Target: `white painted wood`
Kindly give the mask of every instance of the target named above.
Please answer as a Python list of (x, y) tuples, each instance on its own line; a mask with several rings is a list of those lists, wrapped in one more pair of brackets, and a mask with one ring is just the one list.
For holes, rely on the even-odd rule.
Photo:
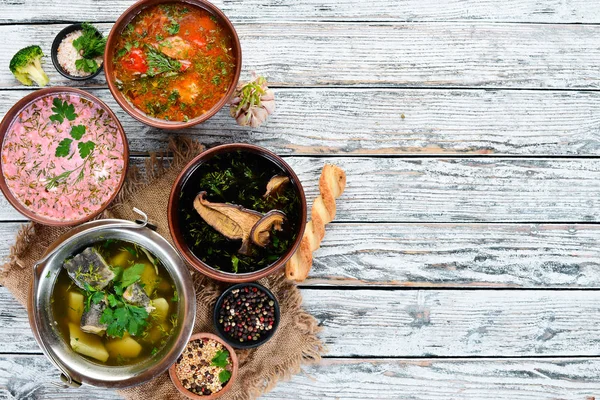
[[(386, 23), (271, 23), (267, 24), (236, 24), (242, 43), (245, 75), (254, 70), (264, 75), (276, 86), (322, 86), (327, 85), (421, 87), (455, 87), (542, 88), (597, 89), (599, 85), (597, 67), (600, 63), (600, 50), (597, 45), (600, 38), (600, 25), (506, 24), (484, 23), (397, 24)], [(29, 44), (38, 43), (48, 55), (52, 40), (64, 24), (50, 25), (12, 25), (0, 26), (0, 65), (6, 65), (17, 50)], [(0, 88), (22, 87), (6, 67), (0, 70)], [(47, 69), (53, 85), (65, 84), (76, 85), (62, 77), (49, 65)], [(105, 85), (102, 77), (91, 81), (88, 85)], [(100, 30), (107, 31), (112, 24), (99, 24)]]
[[(357, 360), (339, 359), (325, 359), (318, 365), (303, 367), (303, 372), (293, 377), (291, 381), (282, 383), (260, 399), (287, 400), (341, 399), (358, 400), (395, 400), (399, 398), (419, 400), (479, 400), (485, 398), (492, 398), (500, 400), (582, 400), (591, 399), (600, 392), (597, 376), (600, 369), (600, 362), (597, 358), (583, 360), (579, 359), (560, 358), (523, 360), (457, 359), (390, 360), (374, 359)], [(114, 391), (86, 386), (79, 389), (58, 389), (49, 383), (56, 381), (56, 370), (40, 355), (9, 356), (0, 356), (0, 397), (21, 400), (34, 398), (45, 399), (121, 399)]]
[[(509, 0), (502, 2), (501, 7), (495, 0), (446, 0), (442, 3), (435, 0), (379, 0), (371, 2), (348, 0), (306, 0), (302, 1), (256, 0), (233, 1), (229, 0), (216, 0), (212, 2), (222, 9), (233, 22), (252, 21), (261, 22), (282, 21), (332, 20), (371, 21), (375, 20), (392, 21), (482, 21), (584, 23), (596, 23), (600, 21), (600, 11), (594, 2), (587, 0)], [(128, 7), (133, 4), (134, 0), (112, 0), (109, 7), (105, 1), (82, 0), (65, 2), (66, 7), (61, 8), (49, 0), (20, 0), (3, 3), (3, 12), (0, 16), (0, 23), (66, 21), (80, 22), (84, 15), (86, 20), (99, 21), (113, 21)]]
[[(547, 221), (572, 223), (581, 221), (594, 222), (600, 220), (600, 159), (512, 159), (490, 158), (373, 158), (351, 157), (284, 157), (297, 173), (304, 188), (310, 205), (318, 193), (318, 180), (324, 163), (335, 163), (346, 171), (348, 178), (347, 188), (337, 203), (336, 222), (543, 222)], [(9, 206), (0, 204), (0, 220), (23, 220), (21, 216)]]
[[(280, 154), (304, 155), (309, 154), (372, 155), (420, 154), (443, 155), (449, 154), (528, 155), (600, 155), (599, 122), (596, 111), (600, 108), (600, 92), (528, 91), (511, 91), (404, 89), (319, 89), (276, 89), (277, 110), (262, 127), (254, 129), (238, 127), (225, 108), (206, 123), (179, 132), (196, 138), (207, 145), (236, 142), (248, 142), (264, 146)], [(165, 148), (171, 133), (147, 126), (133, 119), (119, 107), (107, 89), (91, 89), (90, 92), (102, 99), (115, 111), (127, 134), (131, 148), (135, 152), (157, 151)], [(8, 111), (13, 104), (30, 92), (25, 90), (0, 91), (0, 116)]]
[[(599, 225), (493, 224), (393, 224), (335, 223), (328, 226), (326, 235), (319, 250), (315, 253), (314, 264), (308, 280), (302, 283), (302, 287), (325, 286), (377, 286), (402, 287), (497, 288), (508, 287), (577, 289), (578, 288), (600, 288), (600, 247), (600, 229)], [(5, 259), (21, 223), (1, 223), (0, 228), (0, 258)]]
[(303, 285), (351, 286), (468, 287), (497, 288), (501, 287), (560, 288), (600, 287), (600, 246), (600, 227), (595, 225), (473, 224), (353, 224), (339, 223), (328, 225), (326, 235), (321, 247), (314, 255), (314, 265), (308, 280)]
[[(335, 290), (304, 289), (302, 291), (305, 309), (312, 314), (325, 329), (320, 335), (328, 348), (328, 357), (433, 357), (437, 356), (454, 357), (476, 356), (481, 357), (589, 356), (599, 354), (598, 334), (600, 291), (490, 290)], [(39, 348), (30, 330), (25, 309), (15, 301), (6, 288), (0, 288), (0, 341), (4, 353), (40, 353)]]

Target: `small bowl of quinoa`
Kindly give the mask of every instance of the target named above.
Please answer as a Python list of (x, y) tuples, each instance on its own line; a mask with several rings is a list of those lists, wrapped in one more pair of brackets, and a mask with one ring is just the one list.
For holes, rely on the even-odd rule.
[(238, 360), (233, 348), (217, 336), (209, 333), (198, 333), (191, 336), (187, 346), (176, 362), (169, 368), (169, 375), (174, 385), (182, 394), (191, 399), (209, 400), (218, 398), (229, 390), (236, 378), (238, 370)]
[[(61, 75), (69, 79), (77, 81), (82, 81), (96, 77), (103, 70), (103, 56), (106, 39), (101, 32), (91, 25), (86, 23), (77, 23), (66, 27), (58, 33), (53, 42), (51, 50), (51, 58), (54, 66)], [(102, 45), (98, 48), (98, 42), (92, 43), (92, 46), (96, 45), (96, 50), (90, 57), (85, 58), (83, 53), (90, 49), (82, 49), (78, 50), (76, 47), (81, 41), (81, 37), (86, 35), (89, 39), (89, 32), (92, 32), (98, 41), (102, 41)], [(87, 45), (91, 42), (87, 40), (83, 43)], [(101, 48), (101, 54), (98, 52)]]

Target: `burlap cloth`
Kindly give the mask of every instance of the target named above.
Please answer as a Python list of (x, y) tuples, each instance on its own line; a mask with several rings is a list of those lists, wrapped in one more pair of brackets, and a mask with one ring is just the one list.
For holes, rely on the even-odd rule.
[[(279, 380), (286, 379), (299, 372), (302, 364), (318, 362), (324, 347), (316, 335), (319, 330), (316, 319), (301, 308), (302, 299), (299, 290), (281, 274), (258, 281), (272, 290), (280, 303), (281, 315), (279, 326), (271, 340), (256, 349), (235, 351), (240, 360), (238, 376), (230, 391), (223, 395), (222, 399), (240, 400), (253, 399), (272, 389)], [(168, 199), (173, 182), (186, 163), (205, 148), (192, 140), (180, 140), (170, 143), (169, 150), (174, 156), (168, 167), (166, 161), (154, 155), (147, 161), (145, 173), (140, 173), (134, 168), (130, 168), (128, 179), (118, 198), (102, 216), (131, 220), (140, 217), (131, 210), (135, 206), (147, 213), (151, 222), (158, 226), (158, 232), (170, 241), (167, 218)], [(41, 258), (47, 246), (69, 229), (44, 226), (36, 223), (30, 223), (22, 228), (11, 251), (9, 260), (0, 270), (0, 282), (25, 306), (32, 275), (32, 265)], [(214, 332), (212, 321), (212, 312), (214, 304), (223, 287), (218, 283), (198, 273), (193, 271), (197, 300), (197, 309), (194, 332)], [(172, 384), (167, 372), (157, 378), (142, 385), (118, 391), (127, 399), (184, 399)]]

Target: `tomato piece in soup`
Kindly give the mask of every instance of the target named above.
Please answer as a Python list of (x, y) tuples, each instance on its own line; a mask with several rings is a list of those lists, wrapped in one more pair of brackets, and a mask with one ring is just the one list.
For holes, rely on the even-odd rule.
[(122, 59), (123, 67), (128, 70), (132, 72), (138, 72), (141, 74), (146, 73), (148, 69), (148, 65), (144, 54), (142, 50), (138, 48), (135, 48), (128, 52)]

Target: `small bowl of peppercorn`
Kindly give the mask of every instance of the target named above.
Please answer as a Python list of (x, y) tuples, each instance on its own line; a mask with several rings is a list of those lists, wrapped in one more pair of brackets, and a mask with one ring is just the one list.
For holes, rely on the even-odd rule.
[(242, 283), (230, 287), (221, 294), (216, 303), (213, 316), (217, 332), (224, 341), (235, 348), (245, 349), (257, 347), (268, 341), (273, 335), (277, 328), (280, 317), (280, 311), (278, 302), (272, 292), (262, 285), (254, 283)]
[(211, 400), (220, 397), (230, 389), (237, 376), (239, 362), (233, 348), (216, 335), (209, 333), (199, 333), (192, 335), (185, 349), (178, 359), (169, 369), (170, 378), (179, 392), (190, 399), (199, 400)]

